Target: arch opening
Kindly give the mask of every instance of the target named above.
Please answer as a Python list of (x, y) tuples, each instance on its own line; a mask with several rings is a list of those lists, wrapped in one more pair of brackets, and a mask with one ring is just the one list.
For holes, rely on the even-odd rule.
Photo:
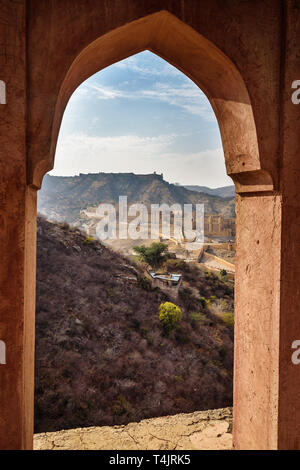
[[(175, 366), (172, 363), (168, 362), (168, 355), (164, 352), (159, 362), (160, 364), (157, 363), (156, 368), (163, 367), (157, 377), (158, 388), (157, 390), (153, 389), (149, 394), (153, 402), (158, 395), (162, 393), (162, 387), (165, 387), (164, 380), (168, 381), (168, 378), (164, 377), (164, 372), (168, 371), (168, 367), (172, 372), (170, 382), (174, 381), (171, 389), (176, 389), (178, 392), (177, 402), (170, 406), (169, 400), (170, 402), (170, 397), (166, 398), (166, 404), (164, 408), (162, 403), (161, 408), (157, 407), (147, 411), (152, 413), (157, 416), (168, 414), (184, 412), (190, 412), (201, 409), (209, 408), (213, 408), (223, 406), (231, 405), (232, 391), (232, 359), (233, 355), (232, 340), (232, 331), (229, 326), (228, 332), (223, 330), (224, 327), (223, 321), (220, 316), (219, 320), (214, 315), (214, 313), (209, 310), (207, 306), (209, 302), (213, 303), (216, 299), (214, 299), (215, 290), (217, 289), (217, 285), (225, 289), (229, 297), (228, 304), (231, 307), (227, 307), (227, 311), (229, 308), (233, 309), (233, 299), (232, 282), (232, 277), (229, 272), (223, 273), (222, 274), (220, 269), (220, 277), (212, 274), (209, 278), (209, 280), (203, 279), (197, 287), (198, 277), (201, 275), (205, 276), (205, 268), (204, 268), (198, 272), (198, 267), (197, 263), (201, 253), (195, 252), (195, 259), (193, 259), (193, 256), (190, 256), (188, 261), (192, 261), (195, 265), (190, 264), (189, 267), (185, 260), (179, 259), (181, 258), (176, 259), (177, 255), (181, 256), (181, 252), (184, 252), (184, 246), (182, 246), (186, 242), (180, 243), (183, 241), (174, 240), (171, 238), (167, 241), (170, 242), (169, 254), (173, 256), (173, 258), (170, 258), (170, 262), (163, 267), (168, 270), (168, 275), (172, 276), (166, 280), (166, 276), (156, 276), (153, 279), (153, 272), (149, 269), (145, 268), (142, 272), (142, 277), (135, 280), (133, 278), (134, 269), (132, 274), (132, 272), (126, 272), (117, 273), (117, 279), (127, 279), (127, 281), (133, 283), (134, 287), (127, 286), (127, 291), (133, 290), (135, 294), (135, 300), (132, 300), (132, 296), (128, 298), (129, 305), (127, 313), (125, 307), (122, 313), (120, 309), (120, 322), (122, 319), (123, 323), (126, 319), (125, 325), (122, 324), (122, 334), (120, 331), (118, 332), (119, 336), (123, 335), (126, 341), (128, 342), (128, 338), (126, 335), (138, 336), (138, 346), (136, 354), (142, 355), (143, 351), (143, 348), (150, 349), (149, 354), (153, 353), (153, 342), (155, 347), (162, 348), (165, 346), (158, 346), (164, 342), (166, 343), (165, 347), (170, 347), (170, 345), (174, 348), (181, 349), (184, 356), (184, 348), (187, 349), (187, 348), (191, 349), (194, 354), (196, 354), (196, 350), (200, 347), (199, 339), (197, 335), (202, 337), (203, 341), (205, 342), (205, 333), (204, 336), (201, 332), (201, 327), (203, 326), (206, 328), (217, 331), (224, 341), (223, 349), (215, 344), (215, 348), (219, 351), (215, 351), (213, 347), (208, 354), (206, 350), (204, 355), (211, 356), (211, 361), (215, 360), (218, 361), (217, 357), (224, 359), (224, 367), (228, 373), (227, 378), (222, 377), (220, 376), (220, 383), (216, 387), (212, 378), (214, 373), (214, 371), (210, 368), (197, 363), (197, 358), (192, 360), (184, 362), (182, 357)], [(74, 271), (73, 266), (68, 267), (62, 265), (58, 270), (54, 268), (53, 264), (50, 260), (61, 259), (62, 253), (57, 254), (49, 257), (48, 249), (48, 245), (50, 245), (49, 240), (47, 240), (47, 232), (54, 232), (54, 238), (57, 231), (61, 232), (60, 237), (64, 237), (64, 230), (66, 235), (68, 238), (68, 228), (64, 224), (59, 228), (55, 228), (51, 227), (51, 225), (47, 227), (46, 222), (40, 221), (39, 222), (41, 230), (38, 231), (39, 237), (39, 247), (43, 246), (43, 247), (47, 246), (46, 254), (44, 253), (42, 248), (38, 248), (38, 308), (37, 312), (38, 324), (37, 330), (40, 336), (42, 335), (45, 327), (45, 323), (50, 314), (51, 319), (56, 317), (56, 311), (51, 312), (51, 304), (47, 314), (44, 310), (48, 308), (47, 305), (49, 294), (47, 295), (47, 299), (45, 299), (45, 294), (47, 291), (47, 287), (43, 286), (43, 285), (49, 274), (46, 274), (47, 267), (45, 268), (46, 263), (49, 262), (50, 264), (50, 270), (51, 274), (57, 271), (63, 276), (65, 272), (70, 272), (71, 277), (74, 276)], [(121, 416), (117, 419), (123, 419), (122, 417), (126, 418), (127, 415), (123, 408), (130, 409), (132, 402), (137, 401), (138, 403), (143, 399), (137, 394), (142, 393), (137, 384), (133, 383), (136, 381), (132, 364), (133, 360), (135, 360), (135, 369), (140, 371), (141, 358), (137, 357), (129, 350), (129, 362), (128, 371), (127, 373), (125, 367), (126, 376), (129, 375), (129, 379), (124, 376), (124, 364), (120, 364), (121, 360), (119, 357), (113, 357), (113, 351), (105, 351), (105, 355), (106, 353), (108, 359), (112, 359), (107, 363), (107, 367), (113, 369), (114, 367), (117, 372), (117, 376), (112, 378), (116, 380), (117, 385), (114, 386), (114, 390), (111, 389), (111, 393), (108, 396), (108, 400), (113, 399), (113, 403), (115, 407), (116, 413), (121, 413)], [(158, 312), (159, 304), (166, 303), (163, 301), (172, 301), (172, 303), (178, 304), (184, 313), (184, 319), (182, 323), (182, 327), (172, 333), (171, 339), (167, 336), (161, 335), (161, 329), (159, 325), (158, 316)], [(71, 181), (70, 191), (67, 187), (67, 191), (64, 194), (61, 187), (53, 191), (53, 199), (54, 203), (53, 208), (57, 214), (58, 212), (59, 202), (63, 200), (63, 204), (66, 204), (67, 194), (68, 192), (70, 196), (72, 190), (77, 194), (76, 185), (84, 184), (83, 185), (85, 189), (85, 194), (87, 193), (89, 188), (91, 188), (91, 192), (96, 191), (97, 185), (102, 182), (100, 177), (97, 182), (97, 174), (91, 175), (82, 175), (69, 178)], [(95, 256), (99, 263), (103, 269), (102, 277), (97, 280), (101, 285), (103, 291), (107, 290), (107, 296), (110, 304), (114, 303), (116, 298), (118, 302), (122, 305), (124, 294), (122, 287), (114, 285), (105, 286), (103, 275), (105, 278), (105, 272), (109, 273), (113, 264), (113, 269), (117, 269), (111, 258), (103, 261), (107, 262), (104, 266), (100, 263), (103, 263), (102, 254), (97, 252)], [(111, 378), (108, 370), (103, 369), (100, 374), (96, 369), (95, 364), (88, 364), (86, 360), (86, 365), (88, 374), (89, 386), (90, 387), (86, 386), (87, 389), (86, 394), (90, 403), (94, 403), (90, 390), (91, 386), (93, 388), (98, 387), (101, 379), (105, 383), (105, 387), (103, 384), (103, 397), (100, 398), (104, 401), (105, 390), (107, 392), (112, 385), (107, 383)], [(201, 386), (199, 387), (198, 394), (194, 394), (194, 399), (193, 403), (194, 407), (191, 407), (191, 403), (188, 403), (189, 399), (184, 398), (187, 393), (192, 397), (194, 392), (193, 388), (197, 387), (200, 381), (200, 377), (197, 372), (191, 373), (188, 372), (190, 368), (193, 363), (194, 360), (194, 364), (198, 364), (200, 368), (203, 366), (203, 370), (207, 375), (206, 379), (206, 383), (210, 383), (210, 389), (213, 389), (218, 397), (215, 401), (213, 397), (213, 393), (209, 393), (203, 394), (204, 388), (201, 391)], [(86, 335), (86, 331), (83, 329), (88, 327), (87, 325), (89, 318), (85, 311), (85, 300), (82, 303), (82, 308), (83, 312), (78, 309), (71, 309), (70, 318), (71, 316), (70, 322), (71, 324), (67, 327), (72, 330), (72, 335), (73, 333), (75, 337), (77, 331), (83, 331)], [(167, 183), (164, 179), (163, 175), (157, 174), (150, 175), (141, 175), (145, 182), (148, 191), (152, 184), (156, 184), (156, 190), (152, 194), (152, 198), (159, 189), (167, 187), (170, 191), (170, 193), (174, 193), (176, 189), (176, 185), (167, 185)], [(90, 257), (90, 253), (88, 253), (88, 247), (93, 248), (93, 240), (95, 233), (91, 231), (93, 228), (90, 224), (88, 228), (89, 229), (87, 239), (80, 238), (79, 234), (75, 234), (73, 242), (79, 249), (78, 254), (76, 251), (75, 256), (79, 257), (81, 252), (85, 253), (84, 250), (86, 250), (86, 255)], [(183, 278), (187, 277), (189, 279), (189, 283), (193, 289), (207, 289), (207, 291), (201, 291), (205, 298), (203, 297), (195, 300), (190, 304), (188, 308), (186, 308), (186, 303), (187, 305), (189, 295), (189, 291), (181, 288), (183, 287), (178, 283), (178, 276), (183, 276)], [(51, 362), (44, 358), (46, 357), (40, 356), (37, 365), (37, 370), (39, 374), (37, 378), (37, 387), (38, 391), (37, 395), (39, 400), (43, 399), (43, 392), (41, 397), (41, 390), (43, 391), (44, 382), (43, 381), (43, 376), (41, 381), (40, 378), (40, 371), (41, 367), (40, 364), (47, 364)], [(124, 185), (121, 192), (121, 188), (120, 188), (122, 181), (122, 175), (115, 175), (110, 173), (109, 175), (99, 175), (104, 178), (109, 177), (108, 186), (114, 188), (118, 185), (119, 194), (124, 194), (123, 191)], [(66, 354), (66, 358), (64, 364), (63, 363), (64, 368), (62, 374), (64, 383), (69, 380), (72, 375), (72, 366), (70, 372), (70, 353)], [(214, 231), (220, 222), (220, 217), (216, 214), (207, 221), (207, 230)], [(99, 425), (100, 422), (101, 425), (110, 424), (122, 424), (122, 422), (115, 422), (115, 423), (103, 421), (102, 422), (98, 416), (99, 421), (93, 422), (87, 422), (75, 421), (74, 417), (75, 426), (95, 425)], [(131, 173), (124, 175), (129, 180), (124, 183), (129, 183), (129, 187), (128, 191), (131, 190), (131, 185), (134, 189), (134, 194), (137, 191), (136, 186), (136, 182), (137, 178), (134, 176), (140, 176)], [(59, 292), (61, 288), (61, 284), (66, 285), (66, 292), (64, 292), (64, 303), (68, 302), (69, 292), (68, 288), (70, 287), (67, 282), (62, 282), (60, 280), (55, 292)], [(124, 386), (128, 383), (128, 381), (132, 390), (128, 392), (125, 387), (125, 392), (121, 393), (121, 391), (119, 394), (122, 398), (115, 397), (115, 393), (117, 386)], [(104, 308), (102, 312), (104, 319), (108, 320), (110, 315), (111, 316), (116, 314), (116, 308), (112, 306), (112, 310), (106, 312)], [(90, 207), (90, 210), (86, 209), (84, 212), (87, 217), (86, 221), (88, 222), (95, 217), (95, 213), (93, 211), (93, 207)], [(95, 288), (94, 283), (87, 283), (85, 287), (86, 291), (93, 294), (96, 299), (96, 292)], [(131, 413), (129, 421), (136, 421), (140, 419), (149, 417), (149, 415), (134, 415), (132, 411), (130, 411)], [(74, 409), (76, 414), (77, 419), (81, 419), (80, 417), (82, 412), (84, 415), (84, 411), (80, 410), (80, 406), (76, 406)], [(71, 352), (72, 350), (70, 343), (73, 341), (65, 339), (62, 343), (63, 348), (67, 346)], [(143, 368), (147, 370), (149, 376), (155, 373), (154, 369), (151, 374), (149, 367), (149, 361), (144, 361), (144, 366)], [(131, 249), (135, 246), (145, 242), (143, 239), (141, 240), (133, 240), (131, 243)], [(38, 339), (37, 344), (37, 350), (39, 354), (43, 352), (43, 345)], [(89, 368), (92, 367), (95, 373), (95, 383), (92, 382), (93, 377), (90, 377)], [(67, 400), (69, 402), (65, 395), (61, 396), (60, 397), (58, 392), (58, 403), (63, 402), (63, 400)], [(95, 331), (101, 329), (102, 325), (96, 325), (92, 323), (94, 327), (90, 329)], [(37, 411), (36, 416), (39, 418), (40, 413), (43, 412), (42, 407), (37, 406)], [(101, 198), (98, 194), (99, 201), (102, 200), (109, 202), (105, 200), (105, 194), (101, 192)], [(129, 191), (131, 192), (131, 197), (129, 198), (129, 202), (135, 201), (133, 191)], [(81, 270), (85, 269), (84, 263), (84, 259), (82, 256), (81, 261)], [(82, 362), (78, 358), (78, 362), (77, 366), (79, 371), (82, 366)], [(182, 184), (181, 188), (177, 188), (179, 193), (179, 194), (184, 191), (184, 187)], [(39, 433), (50, 429), (48, 428), (38, 428)], [(196, 90), (202, 95), (198, 87), (192, 84), (194, 90)], [(57, 364), (54, 368), (55, 371), (60, 369), (61, 365)], [(110, 93), (117, 94), (119, 90), (109, 90)], [(50, 376), (53, 372), (51, 370), (51, 374), (44, 374), (48, 381)], [(69, 409), (69, 404), (67, 407), (66, 414), (74, 411)], [(139, 310), (139, 316), (134, 314), (134, 309)], [(86, 371), (81, 371), (82, 377), (86, 376)], [(103, 409), (107, 409), (107, 403), (103, 403)], [(73, 286), (72, 292), (81, 288), (77, 285), (76, 290)], [(195, 199), (197, 194), (192, 191), (191, 193)], [(49, 331), (53, 330), (54, 328), (49, 327), (49, 322), (47, 326)], [(118, 258), (118, 263), (121, 264), (123, 259)], [(159, 295), (159, 302), (153, 298)], [(149, 378), (148, 383), (149, 389), (150, 391), (150, 385), (151, 380)], [(59, 251), (65, 251), (60, 245)], [(75, 340), (74, 344), (77, 352), (77, 344)], [(46, 406), (43, 407), (47, 410), (52, 407)], [(57, 194), (60, 194), (59, 201), (57, 201)], [(155, 289), (158, 288), (159, 294), (156, 294)], [(195, 172), (195, 179), (192, 181), (196, 182), (197, 177)], [(124, 264), (128, 264), (128, 260), (127, 262), (123, 260), (123, 265)], [(140, 311), (145, 309), (145, 315)], [(152, 202), (157, 202), (160, 200), (159, 197), (157, 201), (156, 199)], [(213, 342), (211, 332), (209, 336)], [(130, 255), (131, 253), (127, 251), (126, 255)], [(63, 426), (65, 428), (68, 426), (64, 423)], [(112, 240), (112, 248), (115, 240)], [(158, 269), (158, 267), (154, 265), (154, 269)], [(208, 285), (210, 281), (212, 285), (209, 287)], [(51, 302), (52, 305), (55, 306), (55, 302)], [(79, 354), (83, 350), (79, 348)], [(136, 281), (138, 282), (138, 287), (136, 287)], [(101, 419), (112, 419), (105, 417)], [(40, 292), (42, 294), (40, 299), (39, 296)], [(197, 370), (197, 366), (195, 365), (194, 369)], [(215, 365), (215, 369), (216, 368), (221, 366)], [(185, 258), (188, 258), (187, 254), (185, 254)], [(169, 296), (164, 299), (164, 295)], [(59, 317), (62, 318), (61, 311)], [(90, 330), (88, 334), (93, 334)], [(162, 242), (166, 243), (165, 238)], [(120, 251), (120, 247), (118, 246), (118, 251)], [(189, 192), (186, 190), (185, 195)], [(192, 201), (186, 200), (187, 203)], [(212, 376), (208, 377), (211, 372)], [(179, 127), (183, 125), (179, 123)], [(151, 165), (155, 165), (154, 161)], [(105, 251), (103, 256), (105, 259)], [(219, 296), (221, 294), (217, 294), (220, 301)], [(133, 306), (131, 302), (135, 302)], [(128, 331), (124, 334), (124, 330)], [(144, 343), (148, 343), (146, 347)], [(132, 395), (136, 392), (136, 396)], [(99, 404), (97, 408), (101, 408)], [(99, 92), (99, 87), (96, 91)], [(65, 419), (70, 419), (69, 416)], [(104, 93), (108, 91), (105, 89)], [(63, 183), (64, 185), (64, 180), (62, 177)], [(202, 200), (200, 196), (199, 201)], [(138, 306), (140, 302), (142, 305)], [(95, 358), (98, 356), (94, 354)], [(160, 166), (159, 171), (162, 169)], [(229, 279), (226, 278), (227, 274)], [(72, 159), (73, 155), (71, 151)], [(161, 162), (160, 165), (164, 165)], [(160, 201), (164, 203), (164, 200)], [(72, 222), (70, 219), (68, 222)], [(127, 249), (126, 245), (125, 247), (126, 251)], [(228, 263), (229, 266), (232, 263)], [(143, 276), (147, 276), (146, 279)], [(149, 287), (151, 283), (152, 287)], [(96, 308), (95, 304), (93, 308)], [(217, 304), (215, 308), (218, 308)], [(127, 327), (129, 323), (130, 327)], [(206, 359), (209, 361), (209, 357)], [(188, 362), (192, 362), (189, 365)], [(149, 396), (149, 402), (151, 401)], [(179, 404), (181, 399), (181, 405)], [(95, 408), (95, 414), (96, 412), (96, 406)], [(97, 413), (100, 411), (97, 409)], [(197, 100), (199, 97), (197, 95)], [(45, 189), (43, 187), (42, 191)], [(146, 202), (143, 197), (144, 202)], [(218, 199), (219, 203), (221, 201)], [(69, 249), (69, 254), (71, 251)], [(76, 296), (73, 295), (72, 298)], [(102, 309), (103, 307), (101, 303), (101, 305)], [(43, 419), (48, 419), (47, 417)], [(168, 178), (168, 175), (165, 176)], [(108, 264), (111, 263), (111, 266)], [(228, 285), (225, 283), (228, 282)], [(185, 274), (181, 273), (185, 272)], [(90, 307), (90, 311), (92, 310)], [(43, 335), (43, 339), (45, 339)], [(110, 349), (109, 347), (106, 349)], [(117, 363), (115, 366), (115, 362)], [(73, 373), (75, 374), (75, 370)], [(161, 377), (159, 377), (160, 373)], [(47, 187), (46, 192), (47, 194)], [(49, 390), (50, 392), (50, 385)], [(218, 141), (219, 144), (219, 138)]]

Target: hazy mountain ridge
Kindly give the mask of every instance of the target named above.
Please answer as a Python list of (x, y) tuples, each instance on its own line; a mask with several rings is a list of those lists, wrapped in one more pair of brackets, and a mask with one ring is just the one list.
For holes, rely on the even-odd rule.
[(235, 189), (234, 185), (227, 186), (216, 188), (210, 188), (205, 186), (191, 185), (186, 185), (185, 188), (191, 191), (193, 191), (205, 193), (210, 195), (217, 196), (224, 198), (234, 198), (235, 196)]
[(136, 175), (132, 173), (99, 173), (95, 174), (82, 174), (72, 177), (66, 177), (45, 175), (42, 188), (39, 193), (38, 202), (38, 211), (53, 220), (64, 221), (74, 224), (80, 217), (80, 211), (88, 206), (97, 205), (101, 202), (118, 203), (119, 196), (127, 196), (129, 203), (141, 202), (147, 205), (164, 203), (169, 204), (190, 204), (204, 203), (206, 213), (219, 213), (227, 217), (234, 217), (235, 205), (234, 197), (225, 198), (187, 189), (183, 186), (174, 185), (164, 181), (160, 175), (153, 174), (145, 175)]

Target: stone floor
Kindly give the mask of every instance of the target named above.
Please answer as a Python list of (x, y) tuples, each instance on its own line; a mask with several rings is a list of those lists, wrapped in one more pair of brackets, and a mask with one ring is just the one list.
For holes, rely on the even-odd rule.
[(34, 435), (34, 449), (39, 450), (138, 450), (227, 450), (232, 449), (232, 408), (212, 410), (143, 420), (138, 423), (131, 423), (125, 426), (81, 428), (55, 432), (38, 434)]

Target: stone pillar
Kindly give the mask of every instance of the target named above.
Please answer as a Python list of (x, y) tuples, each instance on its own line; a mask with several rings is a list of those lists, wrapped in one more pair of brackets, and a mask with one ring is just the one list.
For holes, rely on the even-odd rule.
[[(300, 81), (300, 60), (299, 49), (300, 27), (300, 2), (293, 0), (286, 0), (286, 38), (284, 62), (282, 73), (282, 123), (281, 172), (281, 188), (283, 201), (282, 218), (282, 247), (280, 299), (281, 318), (280, 323), (280, 353), (279, 370), (280, 374), (279, 387), (278, 449), (300, 449), (300, 365), (294, 364), (291, 359), (293, 353), (292, 344), (295, 340), (300, 340), (300, 103), (294, 104), (292, 100), (292, 94), (296, 91), (292, 86), (294, 81)], [(300, 99), (300, 88), (298, 84), (297, 98)]]
[(280, 273), (281, 251), (281, 199), (279, 195), (265, 195), (254, 195), (237, 196), (236, 280), (235, 293), (235, 346), (234, 383), (234, 444), (236, 449), (277, 449), (278, 419), (279, 336), (280, 306)]
[(237, 263), (235, 357), (234, 402), (234, 413), (235, 419), (234, 438), (236, 449), (277, 449), (300, 450), (300, 364), (293, 363), (292, 356), (295, 351), (292, 347), (294, 341), (300, 340), (300, 136), (300, 103), (293, 103), (292, 96), (296, 90), (292, 86), (295, 81), (300, 79), (299, 39), (300, 35), (300, 3), (293, 0), (286, 0), (282, 42), (281, 85), (280, 91), (281, 97), (280, 117), (281, 121), (280, 170), (280, 195), (242, 197), (238, 197), (237, 250)]
[(6, 364), (0, 364), (0, 449), (28, 449), (32, 448), (33, 416), (34, 315), (35, 291), (35, 245), (36, 191), (26, 186), (26, 65), (25, 42), (25, 2), (21, 1), (8, 2), (4, 0), (0, 0), (0, 79), (5, 83), (6, 93), (5, 104), (0, 104), (0, 258), (0, 340), (5, 343), (6, 355)]

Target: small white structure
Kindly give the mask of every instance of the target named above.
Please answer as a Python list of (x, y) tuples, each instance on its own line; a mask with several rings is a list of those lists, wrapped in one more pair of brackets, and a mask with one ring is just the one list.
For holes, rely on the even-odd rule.
[(6, 85), (4, 81), (0, 80), (0, 104), (6, 104)]
[(182, 275), (180, 274), (168, 274), (170, 273), (162, 274), (157, 274), (156, 272), (152, 271), (148, 271), (148, 272), (153, 279), (161, 281), (171, 287), (177, 285), (181, 283)]
[(0, 364), (4, 365), (5, 363), (6, 365), (6, 345), (4, 341), (0, 340)]

